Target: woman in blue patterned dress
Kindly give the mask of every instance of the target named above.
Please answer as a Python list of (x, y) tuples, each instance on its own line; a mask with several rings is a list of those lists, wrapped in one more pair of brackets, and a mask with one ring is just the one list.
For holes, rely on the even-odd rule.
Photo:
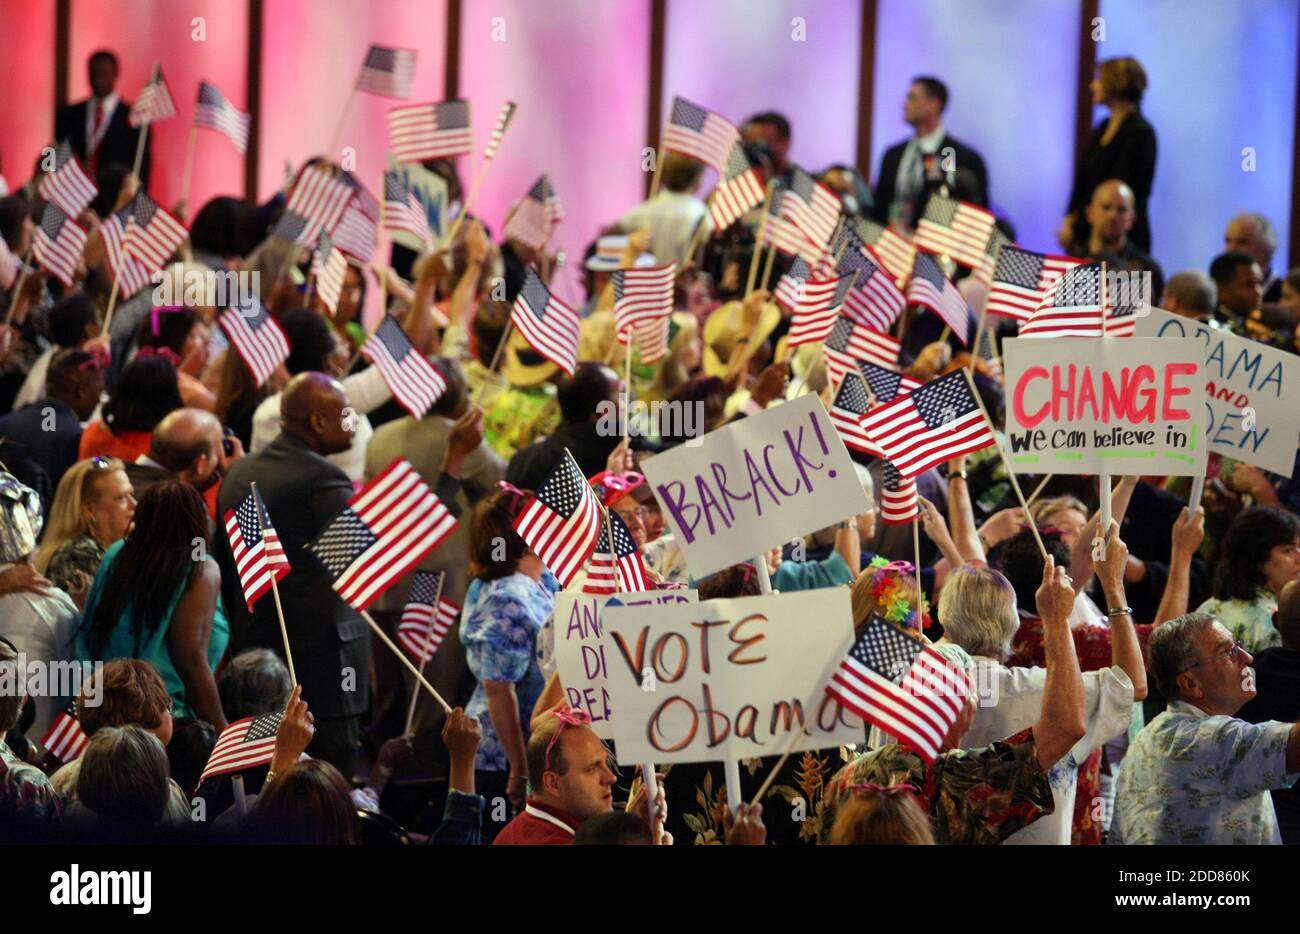
[(483, 842), (487, 844), (513, 815), (503, 814), (494, 801), (506, 798), (516, 808), (523, 807), (527, 783), (525, 750), (531, 711), (543, 689), (544, 679), (536, 658), (536, 637), (553, 610), (554, 595), (562, 587), (513, 529), (514, 523), (525, 502), (523, 491), (503, 487), (483, 498), (475, 509), (470, 531), (470, 582), (460, 624), (460, 639), (466, 651), (468, 666), (478, 682), (465, 712), (479, 719), (483, 734), (475, 762), (477, 791), (488, 801), (488, 820), (484, 821)]

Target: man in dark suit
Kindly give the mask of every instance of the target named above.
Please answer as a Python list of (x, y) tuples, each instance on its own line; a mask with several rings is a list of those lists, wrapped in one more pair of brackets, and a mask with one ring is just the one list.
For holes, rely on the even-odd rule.
[(138, 496), (158, 482), (169, 479), (181, 480), (204, 494), (221, 481), (230, 465), (244, 454), (238, 439), (232, 439), (232, 451), (227, 455), (224, 445), (225, 439), (220, 421), (212, 413), (196, 408), (182, 408), (173, 411), (163, 418), (154, 429), (148, 454), (125, 466), (125, 470)]
[[(308, 749), (311, 756), (331, 762), (348, 778), (353, 776), (362, 715), (368, 707), (370, 692), (370, 644), (368, 627), (356, 611), (339, 597), (322, 562), (306, 547), (347, 504), (354, 491), (345, 473), (325, 458), (350, 448), (352, 435), (346, 390), (338, 382), (317, 371), (297, 374), (284, 391), (281, 402), (282, 431), (265, 449), (237, 461), (223, 483), (219, 497), (219, 513), (223, 516), (247, 496), (254, 481), (293, 570), (278, 585), (296, 675), (315, 718), (316, 732)], [(225, 531), (217, 537), (217, 554), (222, 570), (225, 605), (232, 621), (232, 652), (260, 646), (284, 652), (274, 600), (263, 597), (249, 614)]]
[[(124, 166), (129, 170), (134, 164), (140, 129), (132, 128), (128, 122), (131, 104), (123, 100), (114, 90), (119, 74), (118, 58), (111, 51), (99, 50), (91, 55), (87, 66), (92, 96), (86, 100), (60, 108), (56, 114), (55, 137), (58, 141), (68, 140), (73, 151), (88, 167), (92, 176), (96, 175), (101, 167), (113, 164)], [(141, 185), (147, 188), (151, 167), (150, 144), (147, 139), (140, 173)]]
[(940, 120), (948, 99), (948, 89), (937, 78), (922, 76), (913, 80), (905, 100), (904, 119), (914, 130), (914, 137), (889, 148), (883, 156), (874, 194), (873, 216), (879, 223), (888, 223), (896, 220), (909, 229), (914, 228), (930, 194), (944, 186), (951, 196), (983, 206), (988, 205), (988, 180), (984, 161), (977, 151), (948, 135)]

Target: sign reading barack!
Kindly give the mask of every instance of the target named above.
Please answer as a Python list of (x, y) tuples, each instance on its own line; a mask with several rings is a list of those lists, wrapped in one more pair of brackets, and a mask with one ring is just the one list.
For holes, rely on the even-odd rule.
[(696, 448), (681, 446), (647, 459), (642, 467), (696, 579), (764, 553), (768, 549), (866, 511), (870, 507), (849, 455), (819, 398), (810, 393), (707, 434)]
[(1204, 350), (1195, 339), (1090, 338), (1014, 339), (1004, 341), (1007, 446), (1013, 468), (1017, 473), (1202, 475), (1208, 446), (1204, 423)]

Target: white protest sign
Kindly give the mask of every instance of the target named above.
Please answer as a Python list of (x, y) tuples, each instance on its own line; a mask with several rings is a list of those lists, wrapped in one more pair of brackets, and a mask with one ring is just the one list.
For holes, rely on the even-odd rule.
[[(417, 163), (396, 164), (390, 157), (389, 169), (398, 173), (425, 210), (432, 238), (437, 243), (445, 233), (448, 202), (448, 186), (446, 181), (440, 176)], [(421, 254), (427, 249), (427, 245), (407, 231), (389, 230), (392, 241)]]
[(1018, 338), (1004, 341), (1003, 353), (1006, 382), (1006, 446), (1014, 470), (1019, 473), (1203, 475), (1207, 446), (1204, 425), (1204, 350), (1200, 342), (1191, 338), (1064, 338), (1052, 339)]
[(614, 711), (613, 732), (619, 763), (723, 761), (783, 753), (792, 734), (806, 724), (808, 731), (795, 748), (814, 749), (864, 741), (863, 721), (826, 694), (823, 688), (854, 640), (849, 589), (836, 588), (665, 606), (605, 607), (602, 617), (610, 699)]
[(672, 589), (610, 595), (603, 595), (566, 591), (556, 594), (553, 617), (555, 662), (568, 705), (586, 712), (591, 718), (591, 728), (602, 739), (612, 739), (611, 708), (607, 683), (607, 655), (601, 636), (601, 613), (606, 604), (617, 600), (617, 605), (634, 606), (697, 603), (698, 591), (691, 589)]
[(1153, 309), (1149, 315), (1136, 321), (1135, 334), (1142, 337), (1195, 338), (1203, 344), (1206, 411), (1206, 434), (1210, 450), (1286, 477), (1292, 475), (1300, 429), (1300, 406), (1295, 395), (1300, 384), (1300, 357), (1166, 311)]
[(678, 447), (643, 461), (642, 467), (684, 554), (688, 566), (696, 579), (760, 554), (768, 549), (866, 511), (870, 506), (846, 449), (817, 395), (808, 394), (704, 435), (700, 445)]

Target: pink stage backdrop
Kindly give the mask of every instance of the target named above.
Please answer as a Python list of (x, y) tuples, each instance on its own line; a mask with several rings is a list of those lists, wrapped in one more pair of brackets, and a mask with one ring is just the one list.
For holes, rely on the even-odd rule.
[(477, 150), (472, 160), (461, 159), (461, 175), (467, 190), (502, 101), (515, 100), (520, 107), (482, 188), (476, 211), (498, 236), (508, 209), (543, 172), (550, 173), (566, 214), (551, 243), (569, 256), (555, 287), (565, 300), (581, 301), (578, 272), (583, 252), (602, 226), (614, 222), (643, 197), (645, 181), (642, 165), (648, 92), (650, 3), (593, 0), (465, 0), (461, 44), (461, 92), (471, 100)]
[(30, 177), (42, 148), (50, 143), (54, 125), (55, 45), (55, 0), (28, 0), (28, 2), (0, 4), (0, 34), (13, 54), (8, 56), (5, 65), (6, 89), (0, 96), (0, 171), (12, 192)]
[[(153, 166), (149, 193), (169, 209), (180, 199), (185, 157), (200, 79), (214, 83), (238, 109), (249, 112), (246, 83), (248, 20), (248, 0), (187, 0), (183, 4), (166, 0), (72, 0), (70, 14), (69, 102), (85, 100), (90, 92), (86, 68), (89, 55), (102, 47), (116, 52), (122, 67), (116, 91), (127, 101), (134, 102), (148, 79), (155, 61), (159, 61), (176, 104), (177, 116), (150, 128)], [(244, 195), (244, 159), (225, 136), (207, 129), (197, 132), (189, 203), (192, 214), (214, 195)]]
[[(711, 0), (707, 2), (668, 2), (665, 44), (664, 118), (675, 94), (721, 113), (737, 125), (757, 112), (773, 109), (784, 114), (792, 123), (790, 159), (815, 173), (835, 163), (854, 164), (858, 116), (859, 51), (862, 3), (843, 0)], [(704, 192), (713, 184), (706, 180)]]

